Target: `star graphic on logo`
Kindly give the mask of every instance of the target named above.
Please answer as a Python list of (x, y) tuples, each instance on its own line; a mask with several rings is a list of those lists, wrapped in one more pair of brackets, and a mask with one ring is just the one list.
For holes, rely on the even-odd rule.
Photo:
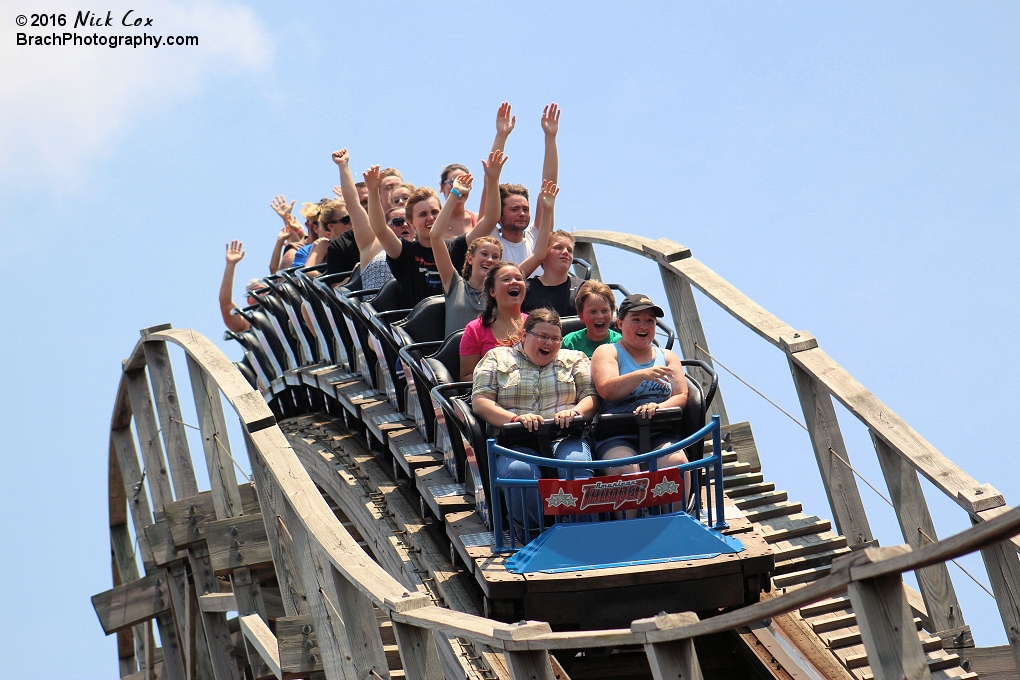
[(679, 485), (675, 482), (669, 480), (664, 476), (661, 481), (652, 489), (652, 493), (653, 497), (658, 497), (664, 495), (669, 495), (676, 494), (679, 489)]
[(562, 487), (560, 487), (558, 493), (549, 495), (546, 500), (550, 508), (551, 507), (560, 507), (558, 506), (572, 507), (576, 506), (577, 497), (568, 493), (564, 493)]

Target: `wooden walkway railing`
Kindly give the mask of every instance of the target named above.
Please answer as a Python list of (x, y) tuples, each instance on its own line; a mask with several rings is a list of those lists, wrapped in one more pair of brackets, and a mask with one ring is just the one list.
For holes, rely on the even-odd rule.
[[(658, 262), (685, 358), (709, 360), (697, 347), (710, 352), (691, 291), (694, 287), (751, 330), (786, 354), (836, 527), (855, 548), (874, 544), (874, 540), (832, 403), (834, 397), (865, 425), (870, 432), (906, 544), (916, 549), (938, 538), (918, 477), (918, 472), (967, 512), (972, 522), (982, 523), (1009, 511), (1002, 495), (989, 484), (980, 484), (930, 444), (822, 350), (811, 333), (795, 329), (768, 312), (689, 254), (690, 250), (667, 239), (653, 240), (633, 235), (596, 231), (575, 232), (579, 245), (576, 253), (596, 265), (594, 245), (599, 244), (620, 248)], [(1013, 549), (989, 548), (981, 552), (1015, 660), (1020, 668), (1020, 559), (1017, 554), (1020, 539), (1012, 538)], [(945, 563), (936, 563), (915, 572), (927, 612), (940, 636), (960, 636), (972, 640)]]
[[(1020, 510), (1010, 510), (995, 489), (978, 484), (931, 446), (820, 350), (810, 334), (793, 330), (751, 301), (673, 242), (605, 232), (578, 232), (578, 252), (598, 269), (593, 243), (616, 246), (655, 260), (660, 268), (685, 356), (693, 359), (698, 347), (708, 349), (691, 289), (696, 288), (788, 355), (836, 523), (861, 549), (834, 562), (829, 576), (778, 597), (703, 621), (687, 612), (634, 621), (629, 629), (555, 633), (542, 621), (510, 625), (437, 607), (427, 595), (409, 591), (370, 558), (336, 518), (305, 471), (261, 395), (250, 386), (222, 352), (198, 333), (161, 326), (148, 329), (124, 365), (110, 429), (110, 516), (115, 588), (92, 599), (106, 631), (118, 633), (122, 676), (149, 677), (160, 653), (165, 678), (213, 677), (219, 680), (240, 678), (216, 575), (229, 577), (250, 664), (259, 678), (280, 674), (279, 651), (267, 626), (266, 603), (252, 571), (269, 562), (277, 575), (285, 615), (310, 617), (327, 679), (389, 675), (375, 612), (377, 607), (391, 622), (406, 678), (442, 677), (436, 635), (455, 635), (503, 652), (513, 678), (552, 678), (548, 650), (642, 644), (655, 677), (701, 677), (691, 639), (697, 636), (744, 626), (848, 589), (875, 677), (929, 677), (924, 655), (903, 592), (900, 573), (916, 570), (930, 617), (940, 626), (952, 623), (943, 593), (952, 591), (944, 561), (979, 549), (983, 553), (1015, 657), (1020, 639), (1020, 564), (1017, 555)], [(908, 545), (889, 548), (869, 547), (872, 538), (852, 473), (831, 451), (848, 460), (829, 396), (834, 396), (870, 428)], [(167, 347), (169, 341), (185, 350), (212, 491), (199, 495)], [(920, 546), (916, 527), (936, 536), (916, 475), (919, 471), (968, 512), (976, 526), (949, 539)], [(246, 486), (236, 487), (220, 392), (240, 419), (253, 475), (257, 503)], [(222, 534), (227, 551), (213, 554), (201, 540), (180, 551), (189, 531), (199, 538)], [(256, 557), (245, 546), (249, 530), (265, 537), (270, 555)], [(140, 575), (130, 534), (134, 534), (146, 575)], [(155, 621), (163, 647), (157, 652), (150, 629)], [(726, 419), (724, 403), (717, 396), (716, 409)], [(187, 562), (195, 581), (187, 583)]]

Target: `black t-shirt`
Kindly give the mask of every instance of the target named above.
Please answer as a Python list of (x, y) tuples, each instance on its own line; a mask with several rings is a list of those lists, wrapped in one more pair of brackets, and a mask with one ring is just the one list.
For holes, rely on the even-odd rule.
[(561, 284), (554, 286), (545, 286), (538, 277), (529, 278), (527, 282), (528, 286), (525, 298), (521, 308), (523, 312), (528, 313), (535, 309), (544, 308), (554, 309), (561, 316), (577, 316), (575, 302), (577, 291), (583, 280), (568, 274), (567, 280)]
[(327, 274), (343, 273), (351, 271), (358, 264), (360, 257), (360, 252), (355, 239), (353, 229), (349, 229), (330, 241), (327, 251), (326, 261), (327, 265)]
[(433, 254), (432, 248), (426, 247), (417, 242), (401, 241), (402, 247), (399, 257), (395, 259), (387, 256), (386, 260), (394, 277), (398, 282), (402, 308), (412, 308), (419, 302), (427, 297), (443, 293), (442, 285)]
[[(418, 242), (402, 241), (402, 249), (399, 257), (394, 259), (387, 256), (386, 260), (401, 291), (401, 305), (405, 308), (413, 308), (418, 302), (430, 296), (443, 294), (442, 283), (436, 266), (432, 248), (424, 247)], [(444, 242), (451, 254), (455, 270), (459, 270), (463, 265), (463, 259), (466, 252), (465, 236), (462, 235)], [(456, 253), (459, 249), (461, 261), (458, 265)]]

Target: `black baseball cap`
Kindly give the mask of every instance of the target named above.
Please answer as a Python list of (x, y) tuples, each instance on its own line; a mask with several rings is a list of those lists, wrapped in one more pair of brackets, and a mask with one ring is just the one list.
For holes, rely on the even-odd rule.
[(663, 310), (658, 306), (654, 304), (650, 298), (643, 294), (633, 294), (626, 297), (619, 306), (618, 311), (618, 315), (621, 319), (628, 313), (634, 311), (642, 311), (651, 310), (656, 318), (661, 318), (665, 316)]

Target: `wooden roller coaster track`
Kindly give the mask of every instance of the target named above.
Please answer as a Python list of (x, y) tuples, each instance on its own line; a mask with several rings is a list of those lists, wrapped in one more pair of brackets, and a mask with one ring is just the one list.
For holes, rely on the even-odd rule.
[[(724, 454), (728, 509), (760, 530), (777, 555), (771, 593), (758, 603), (699, 619), (693, 612), (664, 613), (609, 630), (555, 631), (541, 620), (507, 624), (486, 617), (474, 576), (492, 550), (467, 546), (462, 535), (479, 529), (463, 496), (430, 492), (453, 481), (434, 457), (406, 453), (420, 438), (399, 413), (342, 366), (311, 365), (289, 370), (260, 394), (221, 351), (199, 333), (162, 326), (146, 329), (124, 366), (111, 421), (109, 480), (113, 589), (92, 598), (105, 632), (117, 634), (121, 677), (224, 680), (245, 677), (563, 678), (569, 673), (557, 662), (581, 655), (609, 667), (609, 649), (630, 668), (598, 675), (578, 664), (576, 677), (724, 678), (727, 672), (706, 666), (703, 640), (726, 632), (745, 644), (759, 674), (775, 677), (880, 678), (973, 677), (955, 652), (973, 645), (945, 561), (978, 550), (984, 560), (1015, 662), (1020, 662), (1020, 509), (1011, 510), (993, 486), (980, 484), (932, 446), (821, 350), (811, 333), (795, 330), (764, 310), (672, 241), (607, 232), (578, 232), (576, 254), (598, 268), (594, 245), (618, 247), (654, 261), (660, 270), (684, 358), (704, 359), (709, 350), (694, 297), (697, 289), (787, 356), (835, 524), (802, 514), (799, 506), (764, 480), (749, 425), (729, 422), (721, 395), (712, 403), (728, 434)], [(869, 428), (906, 545), (880, 549), (874, 540), (837, 422), (833, 397)], [(198, 489), (167, 342), (184, 350), (211, 489)], [(973, 528), (938, 541), (918, 473), (968, 513)], [(239, 417), (253, 479), (251, 484), (236, 484), (234, 450), (228, 440), (223, 398)], [(903, 586), (901, 573), (914, 571), (921, 593)]]

